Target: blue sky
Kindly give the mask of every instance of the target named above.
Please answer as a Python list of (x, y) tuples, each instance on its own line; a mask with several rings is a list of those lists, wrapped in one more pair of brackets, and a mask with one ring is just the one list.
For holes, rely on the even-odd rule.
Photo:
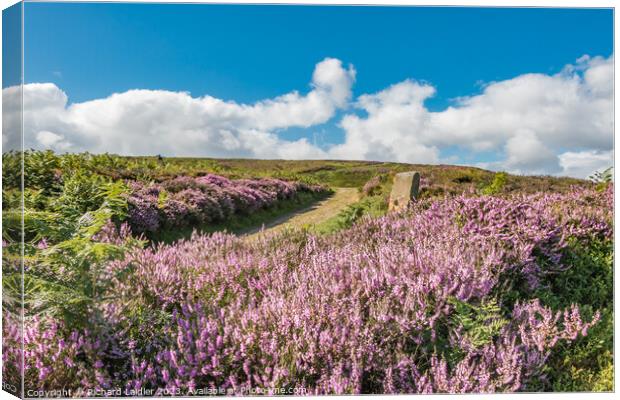
[(3, 11), (2, 19), (3, 17), (2, 31), (3, 43), (2, 47), (3, 61), (2, 75), (3, 87), (18, 85), (21, 80), (21, 28), (22, 10), (19, 5), (14, 5)]
[(566, 64), (585, 54), (609, 56), (612, 51), (612, 11), (600, 9), (543, 9), (380, 7), (251, 6), (149, 4), (106, 4), (26, 3), (25, 73), (27, 82), (56, 82), (68, 93), (70, 101), (84, 101), (135, 88), (163, 89), (190, 92), (196, 96), (207, 94), (241, 102), (251, 102), (295, 90), (305, 90), (314, 65), (325, 57), (334, 57), (355, 65), (359, 77), (353, 93), (372, 93), (404, 79), (413, 77), (430, 82), (438, 88), (438, 97), (429, 102), (431, 106), (443, 108), (452, 97), (468, 95), (480, 89), (477, 83), (506, 79), (529, 72), (556, 73)]
[[(424, 97), (423, 105), (430, 114), (460, 104), (454, 99), (480, 94), (490, 83), (505, 81), (530, 73), (552, 76), (585, 55), (613, 61), (613, 12), (606, 9), (362, 7), (189, 5), (185, 4), (109, 4), (27, 3), (25, 7), (25, 83), (52, 83), (66, 94), (69, 104), (85, 102), (136, 89), (188, 92), (195, 98), (207, 95), (227, 101), (250, 104), (298, 90), (303, 95), (312, 89), (310, 83), (315, 66), (327, 57), (341, 60), (344, 69), (351, 63), (356, 72), (348, 106), (337, 106), (329, 119), (306, 126), (280, 126), (272, 132), (288, 141), (306, 137), (312, 143), (318, 136), (322, 150), (345, 141), (345, 134), (340, 126), (346, 114), (364, 118), (369, 111), (353, 105), (360, 95), (377, 93), (407, 79), (434, 87), (434, 95)], [(506, 157), (507, 143), (478, 151), (462, 150), (460, 145), (436, 145), (440, 158), (466, 163), (491, 163)], [(582, 151), (593, 147), (579, 145), (573, 150)], [(567, 149), (551, 149), (556, 153)]]

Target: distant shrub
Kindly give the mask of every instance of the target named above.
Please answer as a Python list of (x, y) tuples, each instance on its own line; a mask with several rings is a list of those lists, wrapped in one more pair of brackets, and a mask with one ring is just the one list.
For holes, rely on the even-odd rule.
[(370, 196), (378, 194), (381, 192), (381, 188), (382, 180), (380, 176), (374, 176), (374, 177), (367, 181), (362, 188), (362, 193), (366, 196)]
[(356, 203), (349, 205), (338, 214), (337, 221), (338, 227), (341, 229), (347, 228), (351, 226), (359, 219), (363, 216), (367, 208), (364, 203)]
[(376, 196), (368, 196), (357, 202), (349, 205), (345, 208), (336, 216), (335, 225), (331, 230), (342, 230), (350, 227), (364, 216), (379, 217), (386, 214), (388, 207), (388, 201), (387, 196)]
[(473, 182), (473, 177), (467, 174), (463, 174), (465, 175), (461, 175), (453, 179), (453, 182), (458, 183), (469, 183)]
[(507, 180), (507, 174), (504, 172), (499, 172), (494, 175), (493, 180), (490, 185), (483, 188), (482, 193), (486, 195), (493, 195), (502, 192), (506, 184)]

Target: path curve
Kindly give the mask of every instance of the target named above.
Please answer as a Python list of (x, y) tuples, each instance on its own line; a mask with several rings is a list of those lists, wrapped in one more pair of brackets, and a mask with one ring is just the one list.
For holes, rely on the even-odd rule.
[(249, 230), (243, 233), (243, 237), (250, 238), (255, 237), (263, 233), (270, 234), (284, 229), (315, 225), (325, 221), (337, 215), (345, 207), (359, 200), (359, 193), (357, 188), (334, 188), (334, 194), (326, 199), (317, 202), (306, 208), (283, 215), (260, 227)]

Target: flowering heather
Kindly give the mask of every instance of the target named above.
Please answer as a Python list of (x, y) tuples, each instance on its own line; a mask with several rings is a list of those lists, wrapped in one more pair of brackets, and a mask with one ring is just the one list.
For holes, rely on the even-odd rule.
[[(105, 352), (103, 341), (94, 333), (86, 330), (82, 332), (73, 331), (69, 332), (63, 329), (63, 324), (51, 318), (43, 318), (35, 317), (27, 319), (24, 323), (23, 343), (24, 347), (24, 364), (22, 369), (21, 359), (22, 355), (21, 345), (22, 341), (21, 326), (11, 317), (3, 319), (3, 373), (13, 378), (17, 378), (23, 371), (26, 389), (39, 390), (81, 389), (110, 388), (111, 379), (105, 366), (104, 357), (109, 357)], [(19, 388), (19, 382), (14, 385)]]
[[(562, 194), (516, 195), (508, 198), (465, 196), (417, 203), (408, 210), (376, 219), (366, 218), (347, 230), (325, 237), (297, 233), (246, 241), (227, 234), (200, 235), (169, 245), (128, 251), (123, 259), (108, 264), (106, 276), (113, 281), (109, 292), (98, 306), (97, 332), (108, 332), (95, 342), (93, 333), (68, 331), (61, 324), (43, 319), (31, 322), (26, 331), (26, 378), (28, 387), (51, 389), (84, 385), (90, 388), (120, 387), (137, 391), (146, 388), (166, 388), (172, 393), (193, 394), (197, 388), (224, 388), (240, 394), (249, 388), (305, 388), (310, 393), (400, 393), (524, 391), (536, 380), (544, 380), (543, 366), (559, 345), (585, 335), (600, 318), (599, 312), (585, 313), (575, 305), (555, 310), (534, 295), (542, 285), (572, 267), (565, 263), (568, 246), (576, 241), (586, 245), (593, 240), (612, 240), (612, 187), (603, 192), (585, 191)], [(192, 187), (179, 185), (177, 192), (192, 198), (211, 177)], [(232, 182), (217, 177), (212, 185), (224, 190)], [(65, 357), (80, 361), (74, 368), (67, 368)], [(5, 336), (17, 335), (5, 324)]]
[(272, 206), (281, 200), (293, 199), (300, 192), (318, 193), (326, 191), (324, 187), (297, 182), (290, 182), (269, 178), (253, 180), (230, 180), (224, 177), (210, 174), (196, 178), (184, 176), (165, 181), (160, 184), (145, 184), (136, 181), (131, 183), (131, 193), (128, 197), (129, 213), (128, 220), (135, 232), (153, 232), (164, 226), (169, 227), (193, 226), (206, 223), (216, 223), (225, 221), (235, 214), (248, 214)]
[(372, 195), (380, 188), (381, 184), (381, 180), (380, 176), (375, 176), (366, 182), (362, 188), (362, 192), (365, 196), (369, 196)]

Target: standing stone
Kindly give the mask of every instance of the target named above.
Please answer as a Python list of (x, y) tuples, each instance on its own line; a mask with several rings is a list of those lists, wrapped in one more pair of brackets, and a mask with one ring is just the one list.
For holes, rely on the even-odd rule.
[(406, 207), (409, 202), (413, 199), (417, 199), (419, 194), (420, 174), (416, 171), (410, 171), (396, 174), (394, 180), (389, 202), (389, 211), (396, 210), (400, 210)]

